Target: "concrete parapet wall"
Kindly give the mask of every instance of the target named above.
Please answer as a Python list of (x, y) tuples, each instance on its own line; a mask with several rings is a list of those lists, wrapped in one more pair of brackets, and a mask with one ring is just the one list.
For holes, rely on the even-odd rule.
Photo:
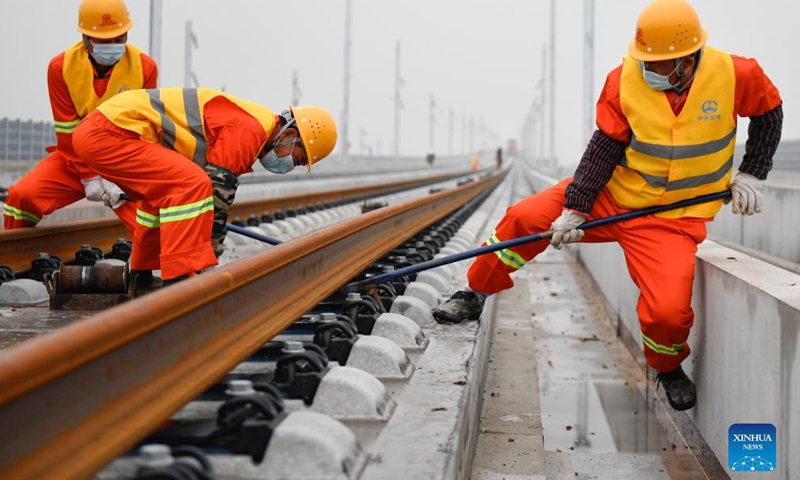
[(797, 187), (767, 183), (765, 190), (763, 213), (748, 217), (730, 214), (730, 206), (725, 206), (716, 217), (715, 221), (709, 224), (709, 234), (716, 238), (741, 245), (796, 263), (800, 263), (800, 225), (797, 221), (800, 204), (800, 187)]
[[(763, 476), (770, 479), (794, 479), (800, 470), (800, 458), (790, 453), (800, 450), (800, 294), (800, 276), (706, 240), (699, 248), (693, 302), (696, 319), (689, 340), (693, 353), (684, 364), (686, 372), (694, 379), (698, 389), (698, 405), (688, 415), (722, 464), (727, 466), (728, 428), (734, 423), (771, 423), (777, 427), (779, 444), (778, 459), (779, 473)], [(638, 338), (639, 325), (635, 310), (639, 291), (629, 277), (621, 249), (615, 244), (579, 246), (580, 258), (604, 293), (609, 303), (633, 338)]]
[[(698, 386), (698, 406), (688, 412), (688, 417), (724, 466), (728, 466), (728, 429), (734, 423), (770, 423), (776, 426), (778, 439), (778, 468), (775, 473), (761, 474), (764, 479), (796, 480), (800, 471), (800, 402), (800, 276), (707, 240), (699, 247), (692, 305), (696, 316), (689, 342), (693, 353), (683, 365)], [(602, 291), (629, 338), (639, 339), (639, 324), (635, 309), (639, 291), (630, 279), (621, 249), (617, 244), (577, 245), (580, 258)], [(772, 188), (767, 193), (776, 215), (784, 209), (789, 212), (790, 196), (800, 195), (799, 191)], [(556, 180), (533, 172), (530, 177), (538, 190), (554, 184)], [(739, 219), (723, 212), (717, 218)], [(720, 224), (719, 229), (730, 228), (729, 222)], [(757, 225), (753, 225), (750, 235), (756, 236)], [(794, 248), (800, 235), (794, 234)], [(734, 473), (731, 478), (745, 478)], [(786, 247), (792, 243), (786, 236)], [(746, 220), (757, 220), (760, 215)]]

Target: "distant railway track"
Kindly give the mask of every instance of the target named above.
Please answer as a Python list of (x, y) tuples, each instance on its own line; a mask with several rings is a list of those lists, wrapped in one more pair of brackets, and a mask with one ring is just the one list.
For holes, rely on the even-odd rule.
[[(0, 431), (4, 432), (0, 454), (0, 479), (86, 479), (167, 421), (173, 413), (214, 384), (229, 371), (368, 266), (430, 224), (443, 218), (499, 183), (503, 174), (496, 174), (465, 185), (396, 205), (388, 206), (326, 228), (118, 306), (0, 352)], [(260, 204), (255, 211), (270, 207)]]
[[(114, 217), (94, 220), (71, 222), (57, 225), (6, 231), (0, 231), (0, 264), (10, 265), (16, 273), (28, 269), (32, 260), (36, 258), (39, 252), (47, 252), (51, 255), (59, 256), (64, 262), (71, 262), (82, 245), (87, 244), (107, 252), (118, 239), (128, 237), (128, 233), (120, 221)], [(463, 175), (451, 174), (431, 176), (421, 179), (372, 185), (239, 202), (235, 203), (231, 210), (231, 219), (238, 217), (246, 218), (251, 215), (260, 215), (264, 212), (274, 212), (278, 210), (294, 209), (309, 204), (323, 203), (374, 194), (380, 194), (427, 185), (456, 178)]]

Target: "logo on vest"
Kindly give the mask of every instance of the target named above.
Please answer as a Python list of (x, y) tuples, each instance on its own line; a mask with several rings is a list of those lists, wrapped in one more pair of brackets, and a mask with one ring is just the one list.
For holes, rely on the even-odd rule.
[(719, 107), (718, 102), (714, 100), (708, 100), (702, 103), (701, 108), (703, 115), (697, 115), (697, 121), (713, 121), (721, 119), (721, 115), (716, 113)]
[(118, 94), (127, 91), (131, 90), (130, 87), (126, 86), (122, 86), (118, 91)]
[(716, 101), (712, 100), (708, 100), (703, 103), (701, 108), (704, 114), (713, 114), (717, 112), (718, 108), (718, 104)]
[(728, 454), (730, 470), (734, 472), (766, 472), (773, 471), (777, 468), (776, 429), (773, 424), (733, 424), (729, 429), (729, 445)]

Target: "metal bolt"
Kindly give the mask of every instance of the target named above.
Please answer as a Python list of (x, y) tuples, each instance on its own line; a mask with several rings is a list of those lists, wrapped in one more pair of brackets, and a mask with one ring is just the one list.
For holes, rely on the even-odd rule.
[(395, 267), (393, 266), (384, 266), (383, 268), (383, 272), (386, 273), (392, 272), (395, 271)]
[(141, 466), (155, 468), (162, 468), (173, 464), (175, 460), (171, 454), (171, 450), (169, 446), (162, 444), (149, 444), (142, 446), (139, 450), (139, 457), (136, 462)]
[(321, 321), (326, 322), (336, 321), (337, 319), (336, 315), (335, 313), (331, 313), (327, 312), (329, 313), (323, 313), (320, 315), (321, 319)]
[(228, 385), (228, 387), (225, 392), (228, 395), (239, 396), (248, 395), (252, 395), (256, 393), (253, 387), (253, 384), (250, 380), (240, 379), (238, 380), (231, 380)]
[(302, 342), (298, 341), (285, 341), (281, 352), (286, 354), (293, 353), (297, 353), (305, 351), (304, 347)]
[(397, 256), (396, 255), (395, 260), (398, 263), (402, 263), (407, 261), (407, 258), (404, 256)]
[(356, 293), (348, 293), (347, 296), (347, 300), (359, 300), (362, 298), (360, 293)]

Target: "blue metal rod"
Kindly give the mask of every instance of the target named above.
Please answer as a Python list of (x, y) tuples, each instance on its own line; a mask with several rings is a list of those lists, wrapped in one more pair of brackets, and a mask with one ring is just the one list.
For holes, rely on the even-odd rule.
[[(238, 226), (228, 223), (226, 225), (226, 229), (235, 233), (255, 239), (260, 241), (266, 243), (273, 245), (277, 245), (283, 243), (282, 241), (274, 238), (259, 234)], [(120, 198), (129, 202), (132, 199), (126, 194), (121, 194)]]
[[(360, 292), (363, 286), (385, 283), (410, 274), (416, 273), (496, 251), (550, 238), (553, 231), (546, 231), (485, 246), (413, 265), (348, 284), (343, 287), (344, 292)], [(650, 207), (583, 223), (576, 228), (584, 230), (609, 224), (671, 210), (727, 198), (731, 196), (730, 190), (705, 195), (665, 205)]]

